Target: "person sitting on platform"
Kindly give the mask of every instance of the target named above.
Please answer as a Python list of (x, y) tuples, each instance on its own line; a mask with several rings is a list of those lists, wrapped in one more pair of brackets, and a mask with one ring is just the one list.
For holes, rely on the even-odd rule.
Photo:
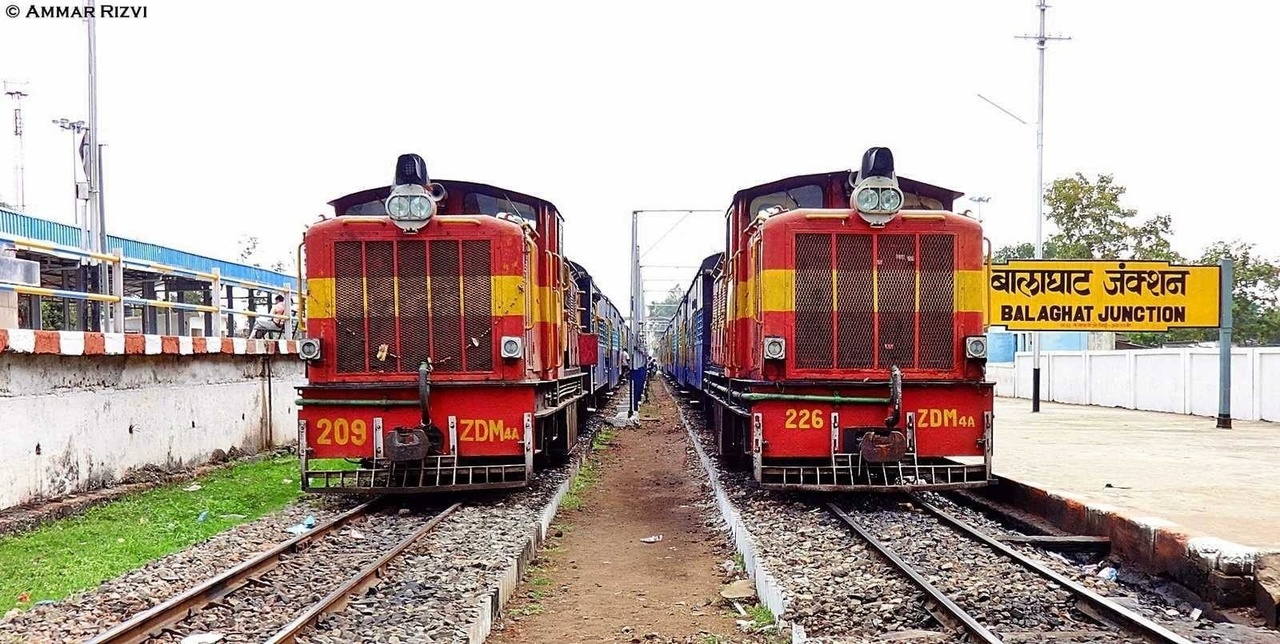
[[(251, 337), (257, 339), (263, 338), (269, 333), (283, 333), (285, 320), (283, 319), (263, 316), (256, 319), (253, 331)], [(287, 308), (282, 295), (277, 295), (275, 299), (275, 304), (271, 310), (272, 315), (283, 316), (287, 314)]]

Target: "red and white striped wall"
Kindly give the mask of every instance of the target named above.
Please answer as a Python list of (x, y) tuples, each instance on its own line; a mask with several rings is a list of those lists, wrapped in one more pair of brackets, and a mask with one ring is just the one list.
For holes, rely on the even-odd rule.
[(297, 354), (297, 340), (265, 340), (242, 338), (217, 338), (64, 331), (53, 331), (18, 329), (0, 329), (0, 352), (63, 355), (158, 355), (162, 354), (183, 355), (209, 354), (251, 355)]

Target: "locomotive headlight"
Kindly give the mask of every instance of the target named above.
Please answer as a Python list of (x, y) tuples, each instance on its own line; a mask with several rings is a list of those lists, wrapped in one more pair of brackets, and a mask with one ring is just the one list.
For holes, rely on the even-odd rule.
[(409, 214), (414, 218), (419, 219), (427, 219), (431, 214), (433, 204), (426, 196), (414, 196), (409, 198), (408, 207)]
[(521, 338), (513, 336), (505, 336), (501, 338), (501, 356), (506, 359), (512, 359), (521, 357), (523, 355), (522, 342)]
[(410, 198), (403, 195), (398, 195), (390, 198), (387, 203), (387, 210), (389, 215), (393, 218), (404, 218), (409, 215), (410, 209)]
[(903, 199), (901, 191), (896, 188), (887, 188), (881, 190), (879, 198), (881, 209), (888, 211), (895, 212), (901, 207)]
[(781, 360), (785, 358), (786, 350), (786, 346), (785, 339), (780, 337), (766, 337), (764, 341), (764, 357), (769, 360)]
[(307, 338), (300, 341), (298, 349), (300, 358), (306, 361), (314, 361), (320, 359), (321, 351), (320, 340), (315, 338)]
[(874, 188), (863, 188), (856, 195), (857, 209), (864, 212), (877, 210), (879, 206), (881, 197)]
[(988, 343), (985, 335), (981, 336), (971, 336), (965, 338), (965, 349), (967, 358), (976, 359), (986, 359)]

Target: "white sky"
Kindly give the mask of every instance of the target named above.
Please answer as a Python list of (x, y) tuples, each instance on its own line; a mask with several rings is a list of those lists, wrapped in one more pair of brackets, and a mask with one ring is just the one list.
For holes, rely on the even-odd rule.
[[(1036, 28), (1035, 0), (759, 2), (275, 2), (151, 0), (147, 19), (98, 21), (99, 106), (109, 232), (232, 260), (242, 234), (259, 235), (264, 265), (292, 255), (306, 226), (337, 196), (390, 182), (396, 155), (421, 153), (433, 177), (489, 182), (556, 202), (568, 221), (569, 254), (597, 275), (621, 309), (627, 303), (629, 212), (639, 208), (726, 208), (734, 190), (785, 176), (857, 166), (864, 148), (880, 144), (894, 149), (899, 174), (992, 199), (981, 212), (995, 245), (1034, 239), (1036, 54), (1033, 42), (1014, 38)], [(1280, 9), (1276, 3), (1058, 0), (1049, 11), (1049, 32), (1071, 35), (1072, 41), (1051, 43), (1047, 60), (1045, 177), (1113, 172), (1139, 215), (1172, 214), (1176, 249), (1193, 256), (1211, 239), (1245, 237), (1270, 256), (1280, 255), (1280, 238), (1258, 232), (1275, 214), (1267, 194), (1279, 170), (1280, 129), (1275, 114)], [(26, 210), (38, 216), (71, 222), (71, 135), (50, 123), (53, 118), (87, 118), (85, 24), (75, 20), (0, 18), (0, 78), (26, 80)], [(693, 215), (646, 257), (645, 263), (695, 265), (724, 239), (718, 215)], [(647, 249), (679, 216), (647, 216), (640, 245)], [(0, 141), (0, 168), (14, 159), (10, 103), (6, 103)], [(664, 276), (686, 284), (690, 270), (648, 270), (657, 291)], [(979, 91), (1029, 122), (1025, 127), (979, 99)], [(0, 196), (12, 202), (14, 180), (0, 171)]]

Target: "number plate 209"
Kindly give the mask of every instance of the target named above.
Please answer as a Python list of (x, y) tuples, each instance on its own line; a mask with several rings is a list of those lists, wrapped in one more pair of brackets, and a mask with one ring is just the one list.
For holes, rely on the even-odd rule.
[(326, 414), (322, 413), (307, 419), (306, 438), (306, 446), (313, 458), (366, 457), (372, 456), (373, 428), (370, 419), (337, 414)]

